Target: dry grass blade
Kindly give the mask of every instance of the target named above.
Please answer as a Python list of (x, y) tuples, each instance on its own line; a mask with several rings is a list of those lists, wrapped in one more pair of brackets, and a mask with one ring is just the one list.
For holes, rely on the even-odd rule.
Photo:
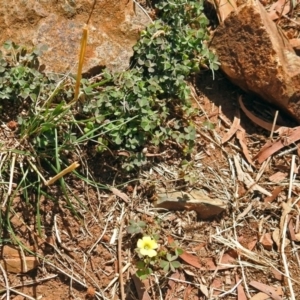
[(128, 203), (130, 202), (130, 198), (124, 193), (117, 189), (117, 188), (112, 187), (111, 186), (110, 191), (114, 193), (113, 194), (117, 196), (123, 200), (127, 203)]
[(219, 295), (219, 298), (222, 298), (229, 294), (233, 293), (234, 290), (238, 288), (237, 287), (241, 284), (242, 280), (242, 279), (238, 281), (230, 290)]
[[(252, 261), (256, 263), (255, 265), (251, 265), (255, 268), (264, 269), (267, 267), (271, 266), (277, 269), (276, 267), (276, 263), (271, 261), (271, 260), (255, 253), (244, 247), (237, 241), (230, 237), (226, 238), (222, 237), (222, 236), (217, 234), (211, 237), (216, 240), (218, 242), (230, 248), (236, 250), (243, 258), (243, 256)], [(251, 264), (246, 263), (249, 265)]]
[(119, 231), (118, 244), (118, 262), (119, 278), (120, 288), (121, 300), (125, 300), (124, 283), (123, 279), (123, 275), (121, 271), (122, 269), (122, 241), (124, 222), (124, 215), (123, 218), (122, 217), (121, 222)]
[(236, 154), (234, 157), (234, 161), (235, 165), (238, 175), (238, 179), (245, 184), (247, 188), (251, 191), (255, 190), (260, 192), (265, 195), (269, 196), (273, 195), (271, 193), (262, 187), (257, 184), (256, 183), (251, 177), (248, 173), (243, 172), (239, 162), (239, 158)]
[(285, 252), (286, 238), (286, 234), (288, 219), (287, 217), (292, 208), (292, 201), (291, 194), (293, 181), (295, 164), (295, 155), (292, 155), (292, 160), (290, 172), (290, 180), (288, 196), (288, 200), (286, 204), (283, 201), (283, 210), (280, 224), (281, 234), (281, 254), (283, 262), (285, 273), (285, 275), (287, 278), (289, 288), (291, 297), (291, 299), (296, 299), (291, 279), (287, 260)]
[(2, 272), (5, 284), (6, 292), (6, 299), (9, 300), (10, 298), (10, 288), (9, 283), (6, 272), (0, 263), (0, 268)]

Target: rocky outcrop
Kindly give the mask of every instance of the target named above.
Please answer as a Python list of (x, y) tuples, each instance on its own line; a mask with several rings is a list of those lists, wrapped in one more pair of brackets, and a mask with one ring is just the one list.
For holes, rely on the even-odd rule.
[(287, 39), (281, 31), (271, 19), (259, 1), (249, 0), (235, 11), (231, 13), (215, 32), (211, 45), (219, 57), (222, 69), (232, 81), (246, 91), (255, 93), (267, 101), (274, 104), (290, 113), (300, 122), (300, 58), (295, 53), (292, 47)]
[[(69, 71), (76, 72), (82, 29), (86, 22), (93, 5), (93, 0), (14, 0), (2, 0), (0, 8), (0, 46), (7, 40), (11, 40), (20, 45), (35, 46), (42, 44), (48, 46), (48, 50), (42, 57), (42, 61), (46, 66), (48, 71), (64, 73)], [(112, 70), (123, 70), (129, 67), (129, 59), (133, 53), (132, 48), (139, 36), (139, 32), (150, 20), (132, 0), (97, 0), (88, 28), (89, 32), (86, 56), (84, 67), (84, 72), (94, 67), (105, 66)]]

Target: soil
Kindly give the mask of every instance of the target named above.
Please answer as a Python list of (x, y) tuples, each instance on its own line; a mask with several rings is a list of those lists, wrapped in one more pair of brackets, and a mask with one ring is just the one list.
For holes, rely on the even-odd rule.
[[(283, 155), (272, 157), (258, 180), (254, 180), (262, 166), (254, 159), (271, 134), (252, 123), (240, 109), (237, 100), (242, 94), (246, 107), (259, 117), (272, 123), (272, 117), (276, 109), (262, 103), (255, 96), (247, 95), (231, 83), (218, 71), (212, 79), (212, 73), (207, 71), (191, 79), (193, 105), (201, 111), (193, 120), (197, 126), (197, 137), (195, 149), (191, 156), (192, 166), (188, 171), (192, 181), (184, 181), (177, 176), (182, 170), (182, 159), (169, 149), (167, 155), (153, 158), (151, 167), (140, 171), (139, 177), (131, 175), (127, 177), (121, 176), (112, 156), (101, 158), (86, 150), (85, 155), (87, 166), (96, 182), (118, 186), (113, 192), (86, 185), (71, 174), (66, 178), (74, 196), (70, 200), (75, 211), (71, 211), (65, 198), (58, 190), (56, 199), (41, 198), (38, 204), (42, 218), (40, 230), (36, 225), (36, 212), (31, 204), (25, 203), (22, 195), (17, 196), (13, 204), (14, 213), (11, 222), (18, 239), (29, 247), (26, 255), (30, 256), (30, 251), (39, 254), (38, 267), (25, 273), (4, 272), (9, 278), (1, 277), (3, 298), (5, 298), (5, 288), (8, 284), (11, 292), (6, 299), (121, 299), (120, 282), (124, 284), (125, 299), (169, 299), (216, 299), (221, 296), (225, 300), (250, 298), (262, 291), (267, 292), (266, 286), (279, 292), (272, 299), (290, 299), (290, 293), (283, 256), (286, 260), (296, 299), (300, 298), (299, 242), (293, 236), (299, 229), (299, 174), (297, 168), (291, 191), (294, 207), (290, 212), (286, 239), (290, 242), (284, 249), (284, 256), (274, 234), (284, 217), (283, 208), (288, 199), (289, 177), (292, 155), (296, 155), (296, 166), (299, 166), (299, 155), (296, 149)], [(128, 234), (129, 220), (145, 221), (148, 233), (159, 234), (158, 242), (161, 248), (171, 252), (170, 239), (176, 240), (186, 256), (177, 259), (183, 264), (176, 272), (165, 273), (158, 269), (155, 275), (144, 281), (134, 280), (135, 264), (139, 259), (135, 250), (140, 234)], [(208, 196), (225, 200), (229, 206), (226, 211), (212, 220), (200, 221), (194, 211), (165, 211), (156, 209), (153, 202), (158, 186), (185, 190), (200, 189), (206, 192)], [(222, 145), (221, 140), (231, 127), (235, 117), (240, 118), (241, 126), (245, 131), (245, 144), (254, 163), (248, 161), (241, 143), (235, 136)], [(280, 193), (272, 199), (244, 184), (234, 168), (235, 158), (245, 172), (258, 184), (272, 194), (277, 187), (281, 187)], [(270, 176), (280, 171), (287, 174), (280, 182), (270, 181)], [(282, 126), (295, 126), (287, 115), (281, 115)], [(266, 233), (272, 236), (270, 247), (261, 240)], [(139, 288), (144, 288), (146, 292), (142, 297)], [(259, 288), (254, 283), (267, 285)], [(22, 263), (24, 257), (15, 259)], [(120, 264), (123, 268), (120, 280)], [(1, 141), (8, 137), (2, 134)], [(214, 267), (221, 262), (220, 268)], [(54, 185), (52, 195), (56, 193)], [(261, 109), (254, 109), (259, 104)], [(37, 200), (32, 198), (32, 204)]]

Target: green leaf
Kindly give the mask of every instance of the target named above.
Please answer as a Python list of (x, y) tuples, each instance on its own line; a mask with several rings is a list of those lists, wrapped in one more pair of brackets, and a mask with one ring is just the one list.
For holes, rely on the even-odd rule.
[(203, 126), (206, 128), (210, 130), (214, 130), (216, 125), (213, 123), (208, 121), (204, 121), (206, 122), (203, 122)]
[(127, 232), (131, 234), (135, 234), (139, 233), (143, 231), (144, 230), (142, 229), (146, 227), (146, 223), (142, 221), (135, 222), (134, 220), (130, 220), (130, 225), (126, 228)]
[(137, 271), (136, 274), (141, 280), (144, 280), (148, 278), (152, 273), (153, 272), (151, 268), (145, 268), (147, 269), (139, 270)]
[[(181, 265), (180, 262), (175, 260), (175, 261), (170, 262), (170, 266), (176, 269), (177, 267), (178, 269)], [(175, 271), (174, 269), (173, 272)]]
[(145, 269), (146, 266), (144, 261), (138, 261), (137, 260), (136, 265), (137, 268), (143, 270), (141, 269)]
[(168, 272), (170, 267), (170, 263), (169, 262), (164, 260), (160, 260), (160, 267), (166, 272)]

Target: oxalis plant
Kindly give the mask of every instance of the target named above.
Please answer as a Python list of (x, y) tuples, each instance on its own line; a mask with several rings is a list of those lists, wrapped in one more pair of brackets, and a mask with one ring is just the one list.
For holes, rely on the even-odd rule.
[(129, 225), (127, 228), (127, 232), (133, 235), (136, 234), (142, 234), (142, 236), (137, 242), (137, 246), (135, 250), (139, 258), (136, 262), (136, 269), (137, 267), (136, 275), (142, 279), (146, 279), (154, 272), (162, 272), (166, 274), (170, 272), (174, 272), (182, 266), (178, 260), (179, 256), (184, 252), (179, 247), (177, 242), (173, 242), (167, 247), (163, 247), (158, 243), (159, 237), (154, 228), (149, 228), (144, 221), (138, 221), (130, 220)]
[(186, 80), (193, 74), (199, 72), (202, 67), (209, 68), (213, 71), (218, 69), (219, 64), (215, 55), (207, 48), (208, 34), (208, 20), (203, 12), (203, 1), (171, 0), (173, 1), (160, 1), (156, 6), (158, 10), (158, 19), (141, 32), (140, 38), (135, 46), (130, 69), (117, 75), (104, 71), (102, 82), (91, 85), (84, 81), (84, 90), (89, 99), (85, 101), (83, 111), (89, 114), (93, 112), (95, 121), (88, 123), (84, 131), (97, 136), (97, 150), (101, 152), (110, 149), (125, 149), (131, 153), (130, 157), (122, 165), (128, 170), (145, 163), (145, 157), (141, 150), (148, 144), (159, 146), (168, 140), (172, 140), (182, 147), (183, 154), (190, 153), (194, 143), (196, 133), (192, 118), (196, 111), (191, 107), (190, 98), (190, 90)]

